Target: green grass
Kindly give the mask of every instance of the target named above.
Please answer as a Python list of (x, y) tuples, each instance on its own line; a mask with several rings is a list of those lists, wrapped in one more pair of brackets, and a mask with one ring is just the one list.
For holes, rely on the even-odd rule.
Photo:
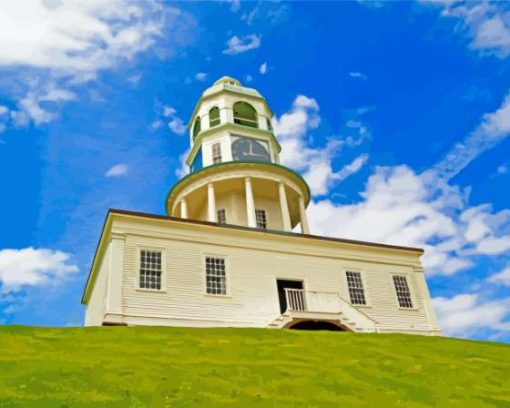
[(490, 407), (495, 406), (510, 407), (510, 345), (417, 336), (288, 331), (260, 329), (194, 329), (149, 327), (41, 328), (2, 326), (0, 330), (0, 407), (223, 407), (347, 407), (354, 406), (395, 407)]

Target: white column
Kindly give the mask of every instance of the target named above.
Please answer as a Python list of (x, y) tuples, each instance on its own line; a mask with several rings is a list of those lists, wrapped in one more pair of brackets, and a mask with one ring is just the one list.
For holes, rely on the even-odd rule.
[(299, 210), (300, 214), (301, 232), (304, 234), (310, 234), (309, 224), (308, 223), (305, 206), (304, 203), (304, 199), (301, 195), (299, 198)]
[(251, 182), (250, 178), (246, 178), (245, 181), (246, 202), (247, 216), (248, 227), (256, 228), (256, 225), (255, 207), (254, 200)]
[(220, 106), (220, 123), (223, 124), (228, 122), (229, 120), (228, 107), (224, 106)]
[(181, 214), (181, 218), (186, 219), (188, 218), (187, 205), (186, 199), (184, 197), (182, 200), (181, 198), (180, 204)]
[(286, 194), (285, 186), (283, 182), (279, 182), (279, 197), (281, 210), (283, 229), (285, 231), (291, 231), (291, 223), (288, 206)]
[(216, 204), (215, 200), (215, 196), (214, 185), (210, 182), (207, 187), (208, 189), (208, 221), (211, 222), (217, 222)]

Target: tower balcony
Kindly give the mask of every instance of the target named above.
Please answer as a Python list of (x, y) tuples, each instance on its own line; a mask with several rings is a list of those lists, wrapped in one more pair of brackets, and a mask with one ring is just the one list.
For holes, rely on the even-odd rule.
[(167, 213), (171, 216), (225, 224), (238, 225), (255, 228), (285, 231), (291, 231), (300, 224), (302, 233), (309, 234), (309, 229), (306, 214), (306, 208), (310, 200), (310, 191), (304, 179), (293, 171), (283, 166), (272, 163), (235, 161), (222, 163), (207, 167), (188, 175), (179, 181), (168, 193), (166, 204)]

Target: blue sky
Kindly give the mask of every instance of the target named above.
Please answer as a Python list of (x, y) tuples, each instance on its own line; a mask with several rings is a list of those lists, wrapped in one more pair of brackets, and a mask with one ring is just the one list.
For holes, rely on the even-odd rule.
[(424, 247), (428, 251), (423, 260), (436, 309), (447, 335), (501, 341), (510, 341), (510, 95), (510, 7), (503, 3), (398, 2), (286, 3), (282, 2), (136, 3), (123, 0), (87, 2), (83, 4), (47, 0), (27, 6), (16, 4), (0, 5), (0, 184), (3, 193), (0, 202), (0, 324), (80, 325), (84, 316), (80, 296), (108, 207), (164, 214), (164, 196), (182, 173), (182, 157), (189, 146), (184, 127), (201, 92), (219, 77), (228, 74), (261, 91), (275, 112), (274, 127), (283, 147), (283, 162), (305, 175), (316, 197), (308, 210), (313, 233)]

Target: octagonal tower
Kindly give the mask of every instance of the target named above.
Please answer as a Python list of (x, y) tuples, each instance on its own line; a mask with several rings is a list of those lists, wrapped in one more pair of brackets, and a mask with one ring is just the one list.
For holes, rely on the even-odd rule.
[(191, 172), (174, 185), (167, 196), (166, 207), (168, 215), (183, 218), (264, 229), (291, 231), (300, 223), (302, 233), (309, 234), (309, 228), (306, 216), (306, 208), (310, 200), (310, 190), (302, 177), (290, 169), (279, 164), (279, 155), (281, 148), (273, 132), (272, 123), (273, 114), (264, 97), (254, 89), (242, 86), (240, 82), (230, 77), (223, 77), (202, 93), (189, 123), (191, 149), (186, 160)]

